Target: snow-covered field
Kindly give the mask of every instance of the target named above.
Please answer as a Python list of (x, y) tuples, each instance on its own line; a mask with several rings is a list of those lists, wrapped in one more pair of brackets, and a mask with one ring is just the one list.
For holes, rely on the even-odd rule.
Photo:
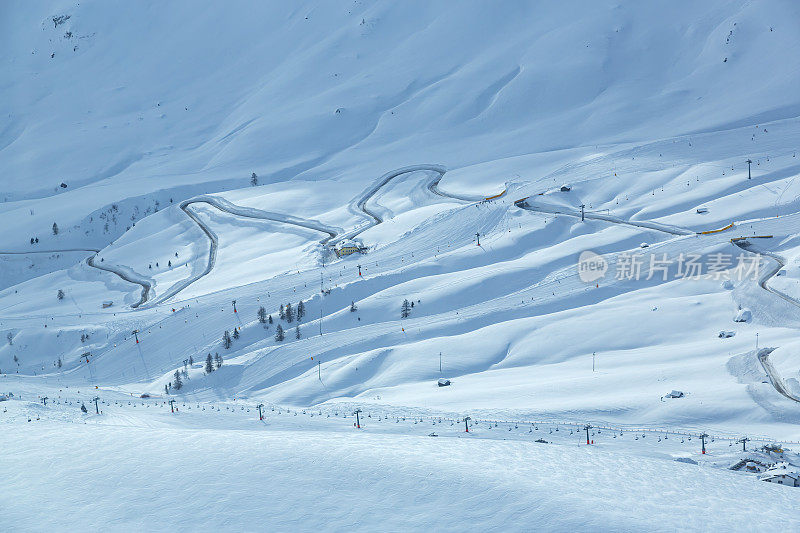
[[(797, 528), (794, 489), (761, 482), (755, 473), (727, 470), (743, 458), (798, 463), (800, 408), (800, 244), (800, 92), (800, 9), (793, 1), (719, 2), (533, 4), (344, 2), (196, 4), (191, 2), (8, 2), (0, 62), (0, 306), (0, 393), (13, 393), (0, 414), (6, 438), (0, 450), (0, 526), (7, 530), (306, 530), (333, 529), (760, 530)], [(591, 257), (606, 270), (588, 280), (578, 258)], [(278, 309), (303, 302), (305, 317), (281, 320)], [(782, 458), (753, 450), (774, 441), (787, 450)], [(359, 245), (365, 252), (338, 258), (333, 247)], [(207, 373), (204, 362), (218, 353), (223, 364)], [(357, 408), (368, 418), (363, 428), (352, 428)], [(708, 454), (700, 454), (698, 437), (709, 433)], [(593, 426), (590, 446), (581, 436), (585, 423)], [(269, 409), (264, 422), (254, 412), (260, 402)], [(104, 414), (93, 414), (96, 395)], [(465, 416), (475, 428), (463, 434)]]

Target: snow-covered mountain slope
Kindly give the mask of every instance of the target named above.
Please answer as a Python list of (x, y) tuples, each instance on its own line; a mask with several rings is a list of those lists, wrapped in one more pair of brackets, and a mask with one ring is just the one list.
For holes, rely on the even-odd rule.
[[(233, 399), (296, 407), (361, 408), (614, 425), (800, 441), (800, 360), (796, 338), (800, 320), (800, 181), (800, 119), (799, 8), (793, 1), (512, 4), (395, 2), (211, 4), (200, 9), (192, 2), (15, 2), (4, 4), (0, 107), (0, 252), (0, 388), (40, 396), (82, 390), (109, 397), (144, 393), (207, 405)], [(577, 264), (583, 256), (606, 270), (590, 280)], [(280, 319), (279, 307), (303, 303), (305, 317)], [(202, 362), (217, 353), (225, 362), (209, 374)], [(334, 251), (347, 244), (362, 251), (339, 258)], [(664, 399), (674, 389), (684, 397)]]

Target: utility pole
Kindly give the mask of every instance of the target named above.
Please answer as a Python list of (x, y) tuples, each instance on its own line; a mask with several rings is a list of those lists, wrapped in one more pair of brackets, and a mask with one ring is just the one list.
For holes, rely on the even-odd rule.
[(259, 419), (260, 421), (263, 420), (262, 409), (264, 407), (263, 404), (258, 404), (257, 408), (259, 413)]
[(585, 221), (585, 204), (581, 204), (580, 206), (581, 210), (581, 221)]
[(321, 360), (318, 360), (318, 378), (320, 382), (321, 380)]
[(469, 431), (468, 421), (472, 419), (468, 416), (467, 415), (464, 419), (465, 427), (465, 432), (468, 433)]
[(439, 356), (439, 367), (440, 375), (442, 372), (442, 354), (440, 351)]
[(358, 274), (360, 278), (362, 276), (362, 272), (361, 271), (362, 267), (359, 263), (357, 266), (358, 270)]
[(590, 444), (590, 440), (589, 431), (592, 427), (592, 426), (588, 424), (586, 425), (585, 425), (584, 429), (586, 432), (586, 444), (588, 445)]
[(758, 332), (756, 332), (756, 353), (758, 350)]
[(746, 437), (743, 437), (737, 442), (741, 442), (743, 447), (742, 450), (744, 453), (746, 450), (746, 441), (747, 443), (750, 439)]
[(135, 337), (135, 341), (137, 345), (139, 343), (138, 334), (139, 330), (138, 329), (134, 329), (132, 333), (133, 333)]
[(170, 399), (168, 403), (169, 403), (171, 408), (171, 412), (174, 413), (175, 411), (174, 407), (175, 399)]
[(100, 398), (96, 396), (91, 400), (94, 401), (96, 408), (96, 414), (100, 415), (99, 414), (99, 408), (98, 403), (100, 399)]
[(477, 233), (475, 234), (477, 239), (477, 246), (480, 246), (480, 236), (479, 232), (475, 232)]
[(360, 422), (359, 413), (361, 413), (363, 411), (359, 408), (358, 407), (354, 413), (356, 415), (357, 421), (357, 428), (360, 429)]
[(92, 367), (90, 363), (90, 359), (88, 359), (92, 356), (91, 352), (84, 352), (81, 357), (81, 359), (85, 359), (89, 372), (91, 381), (94, 381), (94, 377)]
[(237, 313), (236, 302), (235, 298), (233, 301), (232, 299), (232, 304), (234, 313)]
[(702, 446), (702, 454), (706, 454), (705, 441), (706, 438), (708, 438), (708, 434), (704, 433), (700, 435)]
[(752, 161), (753, 160), (749, 159), (746, 161), (748, 165), (748, 179), (751, 179), (751, 167)]
[(596, 360), (596, 352), (593, 352), (592, 357), (592, 362), (593, 364), (592, 369), (594, 373), (596, 369), (595, 358)]
[(323, 278), (323, 274), (324, 273), (320, 272), (320, 286), (321, 290), (320, 295), (320, 310), (319, 329), (319, 333), (321, 337), (323, 335), (322, 331), (323, 311), (323, 300), (325, 295), (324, 292)]

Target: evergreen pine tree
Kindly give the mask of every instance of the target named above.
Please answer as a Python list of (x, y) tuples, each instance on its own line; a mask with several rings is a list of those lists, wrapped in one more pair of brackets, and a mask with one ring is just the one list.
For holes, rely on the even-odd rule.
[(60, 288), (57, 292), (57, 299), (59, 300), (63, 300), (65, 296), (64, 291), (61, 289)]
[(404, 300), (401, 307), (401, 318), (407, 318), (410, 314), (410, 309), (411, 309), (409, 301), (405, 298)]
[(351, 301), (350, 312), (356, 312), (358, 308), (354, 302), (355, 301)]
[(300, 329), (298, 324), (295, 329), (295, 337), (296, 339), (300, 339), (301, 338), (301, 334)]
[(216, 353), (214, 358), (215, 364), (217, 369), (221, 367), (223, 363), (223, 358), (217, 353)]
[(54, 221), (52, 228), (53, 235), (58, 235), (59, 231), (59, 229), (56, 223)]
[(189, 365), (193, 365), (194, 361), (192, 356), (190, 354), (189, 361)]
[(285, 310), (283, 304), (281, 304), (279, 310), (279, 318), (283, 320), (284, 318), (285, 320)]
[(183, 385), (180, 374), (179, 370), (176, 370), (174, 374), (174, 378), (173, 387), (176, 391), (181, 389)]
[(276, 329), (275, 339), (277, 342), (281, 342), (285, 339), (284, 332), (282, 327), (279, 323)]
[(232, 341), (230, 334), (228, 330), (226, 330), (223, 335), (223, 344), (226, 349), (229, 349), (231, 345)]
[(214, 369), (212, 357), (210, 353), (207, 356), (205, 364), (205, 371), (208, 375), (209, 374), (214, 371)]
[(289, 323), (293, 322), (295, 314), (293, 309), (291, 303), (287, 303), (285, 309), (285, 317), (287, 322)]
[(258, 310), (258, 314), (257, 312), (259, 322), (263, 324), (266, 323), (266, 311), (265, 309), (262, 305)]
[(271, 315), (269, 315), (268, 318), (268, 322), (269, 324), (273, 324), (273, 319)]
[(165, 385), (165, 394), (169, 395), (169, 389), (166, 383)]
[(233, 338), (235, 339), (239, 339), (240, 335), (238, 329), (239, 328), (235, 328), (233, 334)]
[(305, 315), (305, 306), (303, 301), (302, 300), (298, 303), (296, 312), (297, 316), (297, 320), (300, 321)]
[(250, 182), (252, 186), (257, 186), (258, 184), (258, 178), (256, 174), (256, 173), (253, 172), (251, 176), (251, 178)]

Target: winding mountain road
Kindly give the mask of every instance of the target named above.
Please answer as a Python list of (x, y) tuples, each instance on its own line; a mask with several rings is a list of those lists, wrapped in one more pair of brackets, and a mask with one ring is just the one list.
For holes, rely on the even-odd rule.
[[(647, 221), (636, 221), (623, 219), (615, 216), (591, 212), (584, 212), (583, 218), (604, 221), (620, 225), (626, 225), (643, 229), (648, 229), (681, 236), (688, 235), (696, 235), (697, 232), (684, 228), (676, 226)], [(581, 218), (581, 213), (578, 209), (572, 210), (561, 207), (534, 205), (529, 202), (530, 197), (524, 199), (515, 201), (514, 205), (520, 208), (532, 211), (549, 214), (560, 214), (574, 217)]]
[[(740, 248), (750, 253), (755, 253), (769, 257), (776, 261), (776, 266), (766, 272), (758, 282), (759, 286), (766, 291), (771, 293), (779, 297), (793, 306), (800, 308), (800, 301), (797, 300), (767, 285), (768, 281), (775, 276), (781, 269), (785, 267), (785, 260), (780, 256), (774, 253), (766, 251), (754, 251), (750, 249), (750, 244), (742, 241), (734, 241), (734, 244)], [(787, 398), (796, 402), (800, 403), (800, 397), (791, 393), (780, 375), (769, 360), (769, 356), (774, 348), (760, 350), (757, 355), (774, 388), (781, 394)]]
[(194, 204), (207, 204), (219, 210), (236, 216), (284, 223), (318, 231), (328, 235), (319, 241), (323, 246), (339, 234), (341, 230), (312, 219), (304, 219), (292, 216), (237, 205), (217, 196), (204, 195), (183, 201), (179, 206), (187, 216), (191, 218), (208, 237), (210, 242), (208, 259), (205, 270), (174, 285), (165, 293), (150, 302), (147, 306), (152, 306), (164, 302), (211, 272), (215, 266), (218, 247), (218, 237), (211, 227), (202, 220), (190, 207)]
[(99, 264), (95, 262), (96, 255), (87, 258), (86, 262), (88, 266), (115, 274), (125, 281), (135, 284), (140, 285), (142, 288), (139, 301), (130, 305), (135, 310), (143, 305), (148, 299), (152, 286), (149, 280), (137, 274), (130, 268), (118, 265), (109, 265)]
[(345, 234), (341, 235), (335, 242), (353, 238), (374, 226), (383, 222), (382, 216), (367, 207), (367, 202), (371, 199), (386, 185), (394, 179), (405, 174), (423, 171), (428, 171), (434, 174), (427, 187), (430, 192), (438, 196), (464, 201), (475, 201), (483, 199), (479, 197), (473, 198), (446, 194), (438, 189), (438, 185), (446, 171), (445, 166), (432, 164), (423, 164), (403, 167), (386, 173), (379, 178), (350, 204), (350, 211), (366, 219), (366, 224), (358, 227)]
[(140, 285), (142, 289), (139, 301), (130, 305), (135, 309), (147, 301), (151, 288), (150, 281), (134, 272), (130, 268), (117, 265), (108, 265), (95, 263), (95, 259), (100, 251), (96, 249), (80, 248), (64, 248), (66, 249), (51, 250), (11, 251), (0, 251), (0, 255), (23, 255), (53, 253), (82, 252), (92, 253), (92, 255), (86, 259), (86, 264), (90, 267), (115, 274), (125, 281), (135, 284)]
[[(194, 204), (207, 204), (221, 211), (237, 216), (289, 224), (321, 232), (328, 235), (319, 241), (321, 245), (333, 245), (346, 239), (350, 239), (383, 222), (381, 215), (370, 209), (367, 204), (380, 190), (395, 178), (413, 172), (428, 171), (434, 173), (426, 187), (432, 194), (449, 199), (468, 202), (483, 201), (484, 197), (453, 194), (442, 191), (438, 186), (446, 171), (443, 165), (424, 164), (404, 167), (385, 173), (350, 203), (351, 211), (366, 219), (366, 223), (346, 233), (340, 228), (333, 227), (313, 219), (306, 219), (234, 204), (218, 196), (205, 195), (185, 200), (179, 204), (180, 209), (204, 232), (210, 242), (207, 264), (204, 270), (174, 285), (165, 293), (152, 300), (148, 301), (152, 288), (151, 282), (135, 273), (132, 269), (117, 265), (105, 265), (95, 262), (99, 249), (84, 249), (40, 250), (25, 252), (0, 252), (4, 255), (24, 255), (35, 253), (88, 252), (94, 254), (85, 260), (88, 266), (115, 274), (124, 280), (142, 287), (140, 300), (130, 306), (134, 309), (157, 305), (173, 297), (212, 271), (215, 265), (218, 248), (218, 237), (211, 227), (202, 220), (190, 207)], [(563, 207), (534, 204), (530, 196), (514, 202), (515, 207), (534, 212), (559, 215), (603, 221), (615, 224), (657, 231), (677, 236), (699, 235), (698, 232), (677, 226), (648, 221), (635, 221), (595, 212), (583, 212)], [(747, 241), (732, 241), (742, 250), (767, 256), (775, 260), (777, 266), (766, 272), (757, 283), (761, 288), (800, 308), (800, 301), (768, 286), (767, 282), (785, 266), (785, 259), (769, 251), (753, 251)], [(775, 349), (761, 349), (757, 356), (775, 390), (788, 399), (800, 403), (800, 399), (789, 391), (780, 375), (769, 360), (769, 355)]]
[[(616, 224), (629, 226), (658, 231), (677, 236), (696, 235), (703, 235), (698, 232), (681, 227), (646, 221), (632, 221), (609, 215), (585, 212), (583, 218), (605, 221)], [(800, 301), (768, 286), (767, 282), (779, 272), (785, 265), (785, 260), (778, 255), (767, 251), (754, 251), (750, 249), (750, 244), (745, 241), (732, 241), (732, 243), (748, 253), (755, 253), (767, 256), (775, 260), (778, 265), (765, 273), (758, 281), (759, 286), (766, 291), (776, 295), (794, 306), (800, 308)], [(791, 393), (780, 375), (769, 360), (769, 356), (774, 348), (760, 350), (757, 354), (758, 359), (776, 391), (788, 399), (800, 403), (800, 398)], [(572, 210), (547, 206), (535, 205), (529, 202), (530, 196), (514, 202), (516, 207), (534, 212), (549, 214), (560, 214), (580, 218), (581, 214), (579, 210)]]
[(191, 205), (201, 203), (209, 205), (219, 210), (236, 216), (273, 221), (314, 230), (327, 234), (325, 238), (319, 241), (321, 245), (333, 245), (346, 239), (351, 239), (372, 227), (383, 222), (380, 215), (369, 209), (367, 202), (392, 180), (405, 174), (422, 171), (430, 171), (435, 173), (427, 187), (436, 195), (464, 201), (471, 201), (475, 199), (446, 194), (438, 190), (437, 185), (446, 171), (445, 167), (439, 165), (423, 164), (404, 167), (388, 172), (380, 177), (350, 204), (350, 210), (366, 219), (366, 223), (346, 233), (342, 229), (325, 224), (317, 220), (300, 218), (289, 215), (236, 205), (225, 199), (217, 196), (205, 195), (183, 201), (179, 206), (200, 228), (206, 235), (210, 242), (207, 264), (203, 271), (176, 284), (163, 294), (149, 302), (148, 306), (156, 305), (171, 298), (212, 271), (216, 262), (218, 247), (218, 238), (212, 228), (207, 224), (191, 209)]

